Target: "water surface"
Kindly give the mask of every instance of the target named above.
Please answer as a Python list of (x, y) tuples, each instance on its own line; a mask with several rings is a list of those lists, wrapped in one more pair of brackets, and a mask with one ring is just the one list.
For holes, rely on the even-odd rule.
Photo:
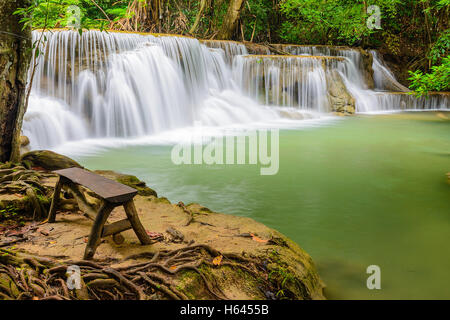
[[(320, 127), (280, 131), (280, 170), (276, 176), (260, 176), (258, 167), (249, 165), (188, 165), (174, 166), (170, 158), (171, 146), (130, 146), (108, 149), (96, 154), (76, 158), (89, 169), (109, 169), (137, 175), (144, 180), (162, 196), (168, 197), (171, 201), (198, 202), (216, 211), (250, 217), (280, 231), (295, 241), (313, 257), (327, 286), (327, 293), (330, 298), (415, 298), (436, 299), (450, 298), (450, 250), (448, 246), (450, 231), (450, 186), (446, 181), (445, 173), (450, 171), (450, 113), (404, 113), (384, 115), (363, 115), (347, 118)], [(373, 264), (381, 267), (382, 290), (368, 290), (366, 286), (366, 267)]]

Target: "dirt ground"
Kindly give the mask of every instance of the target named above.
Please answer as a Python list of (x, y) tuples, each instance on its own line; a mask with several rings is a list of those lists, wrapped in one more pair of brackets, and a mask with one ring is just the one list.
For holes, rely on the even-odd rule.
[[(261, 288), (260, 281), (272, 281), (271, 277), (278, 278), (275, 285), (280, 287), (276, 291), (283, 293), (289, 289), (290, 298), (301, 299), (323, 299), (323, 284), (309, 255), (296, 244), (278, 232), (252, 219), (214, 212), (198, 204), (172, 204), (165, 198), (137, 195), (134, 200), (141, 221), (145, 229), (155, 239), (151, 245), (141, 245), (132, 229), (121, 233), (124, 239), (123, 243), (117, 244), (110, 236), (104, 239), (97, 249), (93, 261), (107, 264), (112, 268), (123, 268), (147, 261), (146, 256), (163, 251), (169, 251), (197, 245), (208, 245), (225, 256), (237, 256), (260, 261), (267, 267), (266, 273), (257, 275), (262, 279), (248, 276), (231, 268), (211, 268), (205, 272), (214, 276), (216, 283), (227, 299), (268, 299), (267, 295)], [(29, 254), (57, 259), (61, 261), (78, 260), (82, 259), (93, 221), (78, 210), (69, 211), (61, 209), (57, 213), (56, 223), (43, 223), (39, 224), (28, 222), (27, 226), (34, 226), (33, 230), (27, 233), (28, 240), (15, 243), (13, 248)], [(175, 283), (190, 299), (207, 299), (211, 298), (193, 277), (181, 274), (175, 278)], [(118, 207), (111, 213), (108, 224), (126, 218), (123, 207)], [(43, 182), (49, 186), (54, 186), (57, 178), (48, 178)], [(211, 263), (214, 257), (208, 257)]]

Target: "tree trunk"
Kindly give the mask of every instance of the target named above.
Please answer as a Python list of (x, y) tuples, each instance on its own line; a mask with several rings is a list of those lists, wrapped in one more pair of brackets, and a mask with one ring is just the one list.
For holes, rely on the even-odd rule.
[(203, 14), (203, 12), (206, 6), (207, 0), (201, 0), (200, 7), (196, 17), (195, 21), (193, 25), (189, 31), (190, 34), (194, 34), (200, 22), (201, 18)]
[(228, 40), (232, 38), (233, 34), (235, 31), (240, 14), (244, 1), (242, 0), (231, 0), (225, 17), (224, 18), (223, 23), (220, 30), (218, 35), (218, 39)]
[(22, 31), (21, 16), (13, 14), (16, 9), (26, 7), (30, 5), (29, 0), (0, 0), (0, 110), (0, 162), (13, 161), (17, 161), (19, 157), (19, 142), (21, 131), (23, 117), (26, 109), (25, 103), (27, 76), (29, 66), (31, 58), (31, 30), (28, 28)]

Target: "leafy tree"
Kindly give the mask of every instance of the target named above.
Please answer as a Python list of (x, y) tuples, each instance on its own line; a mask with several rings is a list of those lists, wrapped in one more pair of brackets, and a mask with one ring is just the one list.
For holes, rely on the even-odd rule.
[(411, 78), (409, 78), (411, 82), (410, 88), (415, 91), (415, 95), (420, 96), (427, 96), (430, 91), (450, 91), (450, 56), (446, 55), (448, 56), (444, 57), (441, 64), (437, 66), (433, 66), (430, 73), (424, 74), (421, 70), (417, 70), (414, 72), (410, 71)]
[[(81, 29), (107, 29), (146, 32), (156, 32), (188, 34), (203, 38), (244, 40), (254, 42), (280, 42), (296, 44), (321, 44), (359, 46), (378, 49), (401, 67), (400, 80), (407, 83), (408, 74), (407, 70), (415, 70), (410, 73), (411, 88), (419, 90), (444, 90), (449, 87), (440, 82), (446, 79), (443, 75), (447, 70), (443, 59), (448, 56), (450, 44), (449, 17), (450, 0), (53, 0), (52, 0), (29, 0), (33, 2), (32, 6), (22, 9), (23, 23), (34, 28), (62, 28), (71, 24), (70, 7), (78, 6), (81, 14)], [(368, 13), (368, 8), (372, 5), (377, 5), (381, 11), (381, 29), (368, 28), (367, 22), (373, 12)], [(424, 85), (426, 81), (430, 82), (429, 86)]]
[(367, 19), (371, 16), (367, 12), (368, 6), (373, 4), (377, 5), (382, 9), (383, 15), (383, 19), (392, 18), (397, 14), (396, 7), (400, 0), (380, 0), (374, 1), (356, 0), (352, 1), (342, 0), (285, 0), (281, 2), (280, 11), (285, 15), (286, 19), (281, 26), (281, 36), (284, 40), (293, 43), (334, 44), (353, 45), (357, 45), (361, 43), (364, 38), (369, 36), (378, 30), (372, 30), (367, 27)]
[(31, 18), (29, 21), (33, 28), (43, 28), (45, 24), (49, 28), (63, 28), (73, 24), (73, 14), (77, 13), (73, 9), (74, 5), (80, 9), (80, 23), (82, 28), (89, 29), (93, 28), (102, 29), (106, 28), (109, 24), (127, 15), (129, 1), (93, 0), (33, 0), (33, 6), (21, 9), (31, 12)]

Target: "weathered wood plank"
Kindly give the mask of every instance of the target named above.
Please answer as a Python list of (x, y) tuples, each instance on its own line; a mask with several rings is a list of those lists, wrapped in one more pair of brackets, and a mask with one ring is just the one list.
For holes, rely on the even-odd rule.
[(102, 234), (102, 238), (106, 237), (110, 235), (116, 234), (126, 230), (132, 229), (132, 226), (129, 220), (125, 219), (125, 220), (118, 221), (104, 226)]
[(48, 220), (49, 223), (54, 223), (56, 219), (56, 211), (60, 198), (60, 194), (62, 187), (62, 180), (61, 176), (58, 180), (58, 181), (54, 190), (53, 197), (50, 209), (49, 211)]
[(79, 168), (70, 168), (68, 169), (58, 170), (53, 172), (68, 179), (74, 183), (81, 185), (93, 191), (106, 201), (113, 203), (123, 203), (129, 201), (139, 192), (135, 189), (115, 181), (111, 180), (89, 171)]
[(100, 209), (95, 220), (85, 249), (84, 258), (86, 260), (90, 260), (94, 255), (97, 248), (100, 243), (103, 229), (104, 225), (108, 218), (110, 214), (115, 207), (105, 201)]
[(135, 206), (133, 200), (129, 200), (124, 206), (124, 207), (127, 217), (131, 224), (137, 236), (141, 243), (141, 244), (146, 245), (151, 244), (151, 240), (142, 224), (141, 223)]

